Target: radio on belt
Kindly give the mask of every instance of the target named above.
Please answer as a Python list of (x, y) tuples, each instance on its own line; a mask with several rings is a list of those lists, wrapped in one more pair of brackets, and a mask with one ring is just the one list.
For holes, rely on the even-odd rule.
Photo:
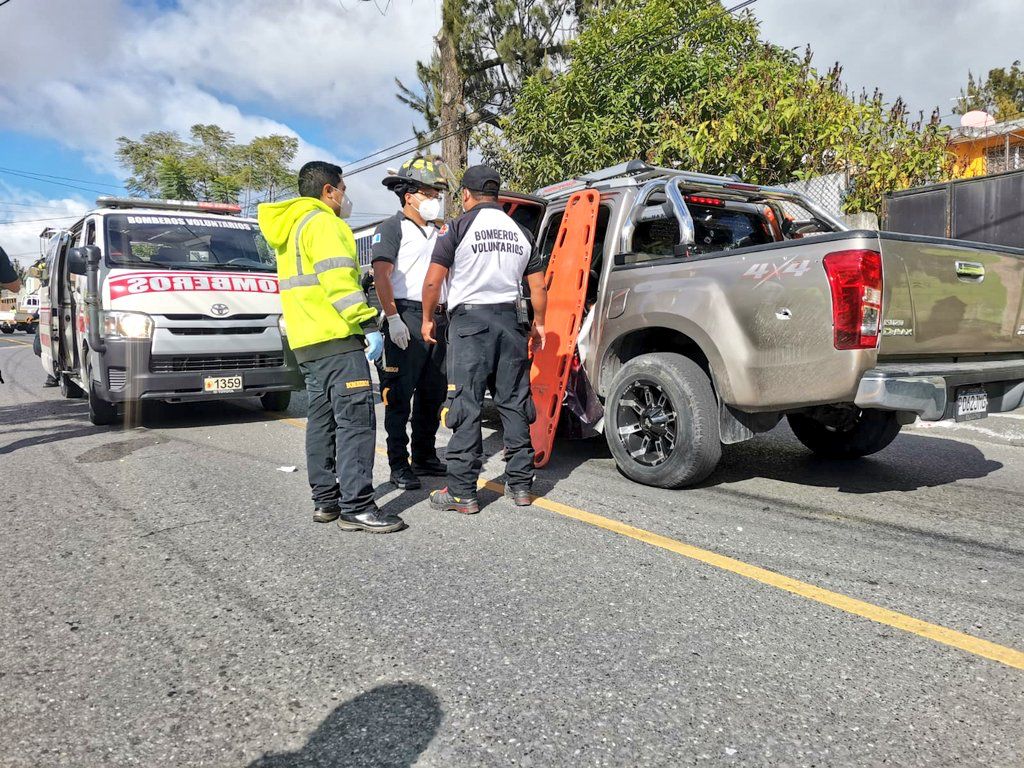
[(527, 301), (520, 291), (519, 295), (516, 298), (515, 305), (518, 323), (529, 326), (530, 322)]

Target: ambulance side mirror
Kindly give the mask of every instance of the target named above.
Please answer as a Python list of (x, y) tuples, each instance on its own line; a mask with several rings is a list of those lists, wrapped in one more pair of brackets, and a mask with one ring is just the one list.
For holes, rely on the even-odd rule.
[(86, 275), (90, 264), (98, 265), (100, 257), (99, 248), (94, 245), (72, 248), (68, 255), (68, 273), (85, 276)]

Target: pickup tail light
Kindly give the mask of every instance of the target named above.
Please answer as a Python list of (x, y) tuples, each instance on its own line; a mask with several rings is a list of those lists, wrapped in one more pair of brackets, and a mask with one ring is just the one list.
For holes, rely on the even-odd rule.
[(686, 202), (691, 204), (715, 207), (724, 207), (724, 202), (720, 199), (706, 196), (692, 195), (688, 195), (684, 198)]
[(831, 289), (833, 311), (834, 341), (835, 348), (840, 350), (871, 349), (877, 347), (881, 325), (882, 279), (881, 253), (869, 250), (845, 250), (831, 253), (825, 256), (823, 261)]

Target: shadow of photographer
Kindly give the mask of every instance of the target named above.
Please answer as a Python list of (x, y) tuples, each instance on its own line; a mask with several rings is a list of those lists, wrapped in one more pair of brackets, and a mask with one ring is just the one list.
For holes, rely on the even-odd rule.
[(435, 736), (443, 718), (443, 711), (436, 695), (427, 686), (411, 683), (392, 683), (378, 686), (342, 704), (332, 711), (312, 733), (303, 747), (295, 752), (266, 754), (250, 763), (248, 768), (403, 768), (413, 765)]

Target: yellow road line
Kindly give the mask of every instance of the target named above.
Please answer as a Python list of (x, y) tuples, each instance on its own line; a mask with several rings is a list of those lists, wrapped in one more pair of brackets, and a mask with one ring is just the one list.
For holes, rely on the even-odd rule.
[(4, 342), (8, 344), (18, 345), (23, 346), (32, 346), (32, 342), (28, 342), (17, 340), (0, 338), (0, 342)]
[[(535, 495), (532, 504), (543, 509), (683, 556), (702, 563), (872, 621), (922, 637), (1005, 665), (1015, 669), (1024, 670), (1024, 652), (916, 618), (802, 581), (658, 534)], [(478, 486), (502, 494), (504, 485), (491, 481), (480, 480)], [(282, 419), (291, 425), (305, 428), (305, 422), (295, 419)], [(386, 450), (376, 447), (377, 454), (386, 456)]]

